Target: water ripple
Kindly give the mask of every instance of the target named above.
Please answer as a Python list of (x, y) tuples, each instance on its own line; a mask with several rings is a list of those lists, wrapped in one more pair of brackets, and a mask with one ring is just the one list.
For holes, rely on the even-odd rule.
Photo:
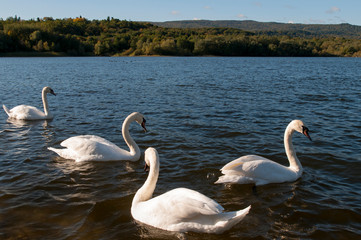
[[(25, 104), (41, 107), (40, 89), (47, 84), (51, 86), (58, 95), (48, 101), (55, 120), (28, 122), (7, 120), (5, 114), (1, 114), (0, 131), (0, 239), (35, 239), (44, 237), (62, 239), (128, 239), (152, 238), (157, 239), (300, 239), (358, 239), (361, 235), (361, 214), (359, 177), (361, 156), (359, 151), (361, 122), (359, 116), (361, 101), (360, 60), (348, 58), (140, 58), (0, 58), (0, 65), (6, 67), (0, 81), (4, 87), (0, 100), (9, 107)], [(143, 170), (144, 162), (143, 152), (148, 147), (158, 148), (161, 170), (154, 196), (177, 187), (189, 187), (215, 199), (228, 210), (238, 210), (252, 204), (251, 211), (243, 222), (221, 235), (189, 233), (180, 235), (154, 229), (136, 222), (131, 218), (130, 209), (133, 196), (148, 176)], [(310, 129), (312, 142), (298, 133), (294, 133), (293, 142), (304, 169), (303, 177), (292, 183), (272, 184), (255, 188), (251, 185), (213, 185), (214, 181), (220, 176), (220, 168), (229, 161), (247, 154), (258, 154), (288, 166), (283, 144), (284, 129), (290, 121), (297, 118), (302, 119)], [(142, 112), (147, 120), (147, 134), (134, 122), (129, 131), (143, 153), (139, 162), (97, 162), (77, 163), (58, 157), (46, 147), (59, 147), (60, 142), (69, 137), (82, 134), (93, 134), (106, 138), (123, 148), (127, 147), (121, 136), (121, 125), (126, 116), (133, 111)], [(18, 88), (23, 88), (22, 94), (8, 94)]]

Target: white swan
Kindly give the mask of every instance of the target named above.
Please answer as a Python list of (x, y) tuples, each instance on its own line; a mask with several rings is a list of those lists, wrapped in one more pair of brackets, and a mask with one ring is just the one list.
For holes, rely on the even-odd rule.
[(298, 179), (302, 174), (303, 169), (294, 149), (292, 142), (292, 134), (296, 131), (302, 133), (311, 140), (308, 129), (301, 120), (293, 120), (288, 125), (285, 131), (284, 138), (284, 143), (285, 149), (290, 165), (289, 167), (284, 166), (263, 157), (255, 155), (247, 155), (234, 160), (225, 165), (221, 170), (224, 175), (220, 176), (218, 180), (214, 183), (235, 183), (242, 184), (253, 183), (257, 186), (272, 183), (292, 182)]
[(4, 105), (3, 106), (4, 111), (6, 112), (10, 119), (11, 118), (21, 120), (37, 120), (48, 119), (52, 119), (53, 117), (49, 110), (47, 98), (47, 93), (48, 93), (52, 94), (56, 96), (56, 95), (53, 90), (49, 87), (44, 87), (42, 91), (42, 100), (43, 102), (44, 112), (43, 112), (35, 107), (26, 105), (20, 105), (15, 107), (10, 110)]
[(61, 146), (66, 147), (63, 149), (58, 149), (50, 147), (48, 149), (55, 152), (60, 156), (67, 159), (72, 159), (78, 162), (83, 161), (99, 161), (122, 160), (135, 161), (139, 160), (141, 154), (138, 146), (132, 138), (129, 133), (129, 127), (131, 122), (135, 121), (142, 126), (145, 131), (147, 131), (145, 125), (146, 121), (141, 113), (133, 112), (124, 121), (122, 127), (122, 134), (124, 139), (130, 150), (130, 152), (120, 148), (113, 143), (105, 139), (98, 136), (90, 135), (83, 135), (71, 137), (67, 139), (60, 143)]
[(131, 213), (134, 219), (138, 221), (154, 227), (169, 231), (186, 232), (191, 231), (195, 232), (216, 233), (221, 233), (229, 229), (243, 219), (248, 213), (251, 206), (239, 211), (227, 212), (223, 212), (223, 207), (213, 200), (202, 194), (190, 189), (182, 188), (178, 188), (167, 192), (159, 196), (152, 198), (152, 195), (155, 189), (159, 173), (159, 157), (155, 148), (148, 148), (145, 152), (145, 158), (146, 166), (150, 167), (148, 178), (142, 187), (138, 190), (133, 199), (131, 209)]

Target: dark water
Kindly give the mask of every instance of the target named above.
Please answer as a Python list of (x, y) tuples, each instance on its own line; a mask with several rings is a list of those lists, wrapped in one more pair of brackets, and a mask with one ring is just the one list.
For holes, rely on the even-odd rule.
[[(353, 58), (166, 58), (141, 57), (137, 58), (0, 58), (0, 102), (10, 108), (23, 103), (41, 107), (41, 88), (50, 85), (58, 95), (48, 97), (51, 111), (55, 114), (54, 120), (26, 123), (8, 121), (4, 111), (0, 115), (0, 239), (174, 239), (178, 238), (201, 239), (353, 239), (361, 237), (361, 71), (361, 60)], [(46, 148), (50, 146), (58, 147), (61, 141), (74, 135), (91, 134), (102, 136), (122, 147), (126, 147), (121, 135), (121, 125), (125, 117), (134, 110), (143, 113), (147, 120), (148, 133), (144, 133), (137, 124), (132, 124), (130, 131), (143, 152), (148, 147), (156, 147), (161, 159), (161, 171), (155, 195), (177, 187), (187, 187), (198, 191), (216, 200), (228, 210), (238, 210), (252, 204), (251, 212), (242, 222), (223, 234), (215, 235), (189, 233), (184, 235), (174, 234), (140, 225), (132, 219), (130, 212), (132, 197), (148, 176), (143, 172), (144, 158), (137, 162), (98, 162), (78, 163), (60, 158)], [(244, 154), (258, 154), (288, 165), (284, 152), (283, 141), (284, 129), (291, 120), (296, 118), (304, 121), (309, 128), (313, 143), (299, 133), (294, 135), (293, 141), (304, 168), (304, 175), (297, 182), (262, 186), (254, 190), (251, 185), (213, 185), (220, 174), (218, 170), (226, 163)]]

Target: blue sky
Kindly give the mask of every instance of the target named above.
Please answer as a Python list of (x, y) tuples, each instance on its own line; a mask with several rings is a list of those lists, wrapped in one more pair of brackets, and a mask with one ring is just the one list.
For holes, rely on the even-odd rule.
[(162, 21), (207, 19), (208, 20), (252, 20), (266, 22), (300, 23), (309, 24), (331, 24), (348, 23), (361, 26), (361, 0), (132, 0), (103, 0), (99, 1), (89, 0), (0, 0), (0, 18), (6, 19), (8, 17), (17, 15), (23, 19), (28, 19), (40, 17), (66, 18), (82, 16), (88, 19), (104, 19), (108, 16), (123, 20), (142, 21)]

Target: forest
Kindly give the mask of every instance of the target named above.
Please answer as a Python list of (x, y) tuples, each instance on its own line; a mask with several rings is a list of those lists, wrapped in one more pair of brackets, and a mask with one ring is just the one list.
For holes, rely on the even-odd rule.
[(276, 34), (265, 31), (261, 32), (246, 31), (234, 28), (224, 27), (178, 28), (161, 27), (147, 22), (138, 22), (109, 18), (102, 20), (89, 20), (83, 17), (59, 19), (49, 17), (27, 20), (23, 20), (18, 16), (6, 18), (6, 20), (0, 19), (0, 56), (316, 56), (361, 57), (361, 40), (357, 38), (337, 36), (302, 37), (295, 35)]
[(251, 20), (180, 20), (178, 21), (152, 22), (156, 26), (171, 28), (197, 28), (214, 27), (231, 28), (240, 29), (253, 32), (260, 34), (284, 35), (304, 37), (306, 38), (315, 37), (340, 37), (361, 39), (361, 26), (353, 25), (345, 23), (337, 24), (304, 24), (290, 23), (268, 22), (259, 22)]

